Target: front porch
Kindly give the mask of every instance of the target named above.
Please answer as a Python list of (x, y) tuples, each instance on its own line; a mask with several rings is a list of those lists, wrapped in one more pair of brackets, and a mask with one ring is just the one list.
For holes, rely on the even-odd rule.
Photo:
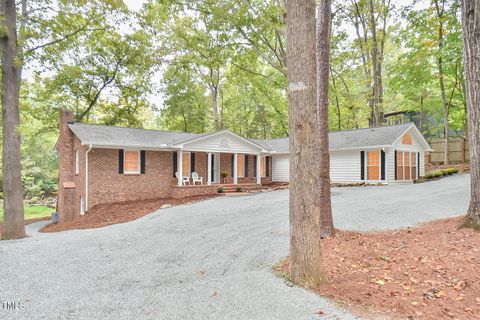
[[(174, 153), (174, 171), (177, 178), (176, 182), (176, 186), (181, 187), (210, 186), (219, 187), (231, 185), (239, 186), (260, 185), (271, 182), (271, 157), (259, 154), (215, 152), (198, 152), (192, 151), (180, 150)], [(192, 179), (198, 175), (198, 182)]]

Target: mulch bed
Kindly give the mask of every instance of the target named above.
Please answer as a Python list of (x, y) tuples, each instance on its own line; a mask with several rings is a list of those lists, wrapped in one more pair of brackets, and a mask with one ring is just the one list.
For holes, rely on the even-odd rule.
[(108, 204), (104, 204), (95, 206), (84, 215), (80, 216), (69, 222), (53, 224), (49, 224), (40, 230), (40, 232), (55, 232), (76, 229), (98, 228), (114, 224), (123, 223), (137, 219), (153, 212), (165, 205), (169, 207), (213, 198), (219, 195), (205, 195), (203, 196), (196, 196), (180, 199), (166, 198), (162, 199), (131, 201)]
[(470, 167), (469, 163), (455, 163), (453, 164), (448, 165), (438, 164), (426, 164), (425, 171), (425, 172), (441, 170), (441, 169), (456, 168), (461, 172), (463, 173), (467, 173), (470, 171)]
[[(480, 233), (472, 229), (462, 228), (464, 217), (436, 221), (417, 227), (388, 232), (364, 233), (339, 231), (335, 236), (324, 240), (322, 248), (323, 261), (330, 281), (314, 289), (321, 295), (333, 299), (363, 317), (377, 319), (480, 319)], [(282, 263), (279, 271), (288, 271), (288, 259)]]

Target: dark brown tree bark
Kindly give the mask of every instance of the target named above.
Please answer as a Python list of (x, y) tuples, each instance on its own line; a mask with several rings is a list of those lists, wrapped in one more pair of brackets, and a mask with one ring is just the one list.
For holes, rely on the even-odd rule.
[(326, 275), (322, 267), (321, 242), (321, 217), (322, 199), (320, 179), (320, 148), (318, 135), (320, 131), (319, 126), (320, 113), (316, 100), (316, 81), (315, 0), (298, 0), (296, 1), (287, 1), (287, 73), (289, 100), (290, 154), (290, 275), (293, 282), (305, 286), (314, 286), (326, 280)]
[(329, 96), (329, 80), (331, 21), (331, 0), (321, 0), (317, 8), (316, 47), (317, 85), (318, 126), (318, 140), (320, 175), (319, 179), (320, 187), (320, 203), (321, 225), (321, 237), (333, 236), (334, 232), (333, 218), (332, 214), (330, 184), (330, 165), (329, 142), (328, 120)]
[(477, 226), (480, 225), (480, 0), (463, 0), (462, 5), (462, 19), (464, 50), (464, 59), (465, 81), (469, 131), (470, 155), (471, 196), (469, 208), (467, 214), (467, 219), (469, 223)]
[(21, 156), (19, 126), (20, 122), (19, 107), (19, 98), (21, 75), (21, 60), (19, 56), (17, 43), (16, 12), (15, 0), (3, 0), (0, 4), (1, 14), (3, 18), (1, 43), (2, 51), (2, 101), (3, 123), (3, 172), (4, 218), (2, 239), (17, 239), (25, 236), (24, 214), (23, 203), (23, 193), (21, 175)]

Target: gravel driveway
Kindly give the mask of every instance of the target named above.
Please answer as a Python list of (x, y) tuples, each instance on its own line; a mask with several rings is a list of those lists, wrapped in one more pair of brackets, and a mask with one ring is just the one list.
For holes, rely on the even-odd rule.
[[(132, 222), (99, 229), (70, 231), (50, 234), (35, 234), (41, 223), (29, 225), (29, 233), (34, 235), (22, 240), (0, 242), (0, 319), (246, 319), (354, 319), (349, 314), (321, 297), (302, 289), (285, 285), (284, 281), (272, 275), (271, 266), (288, 252), (288, 190), (236, 197), (224, 197), (162, 210)], [(412, 225), (420, 222), (464, 213), (467, 207), (469, 180), (468, 175), (458, 175), (438, 181), (420, 184), (377, 187), (333, 188), (334, 217), (337, 227), (361, 230), (381, 229)], [(21, 301), (25, 303), (25, 309), (13, 311), (2, 308), (2, 301)], [(325, 312), (324, 317), (315, 313), (319, 310)]]

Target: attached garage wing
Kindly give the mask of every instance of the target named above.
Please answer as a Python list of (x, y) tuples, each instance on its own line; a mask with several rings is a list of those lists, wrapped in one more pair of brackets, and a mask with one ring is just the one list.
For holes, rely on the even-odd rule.
[(280, 155), (273, 155), (272, 158), (272, 181), (277, 182), (289, 182), (289, 155), (287, 154), (284, 154)]

